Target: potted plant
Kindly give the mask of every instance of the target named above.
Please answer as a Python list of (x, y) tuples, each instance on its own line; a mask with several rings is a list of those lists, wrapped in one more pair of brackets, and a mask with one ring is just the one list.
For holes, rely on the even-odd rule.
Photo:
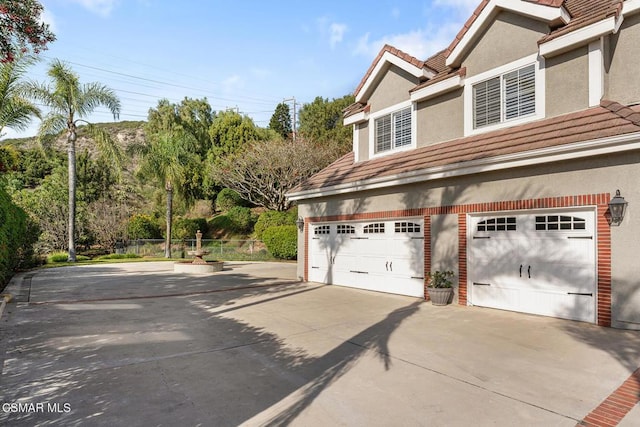
[(452, 280), (454, 276), (453, 271), (435, 271), (426, 273), (427, 288), (427, 292), (433, 305), (446, 305), (451, 301), (453, 293), (453, 284)]

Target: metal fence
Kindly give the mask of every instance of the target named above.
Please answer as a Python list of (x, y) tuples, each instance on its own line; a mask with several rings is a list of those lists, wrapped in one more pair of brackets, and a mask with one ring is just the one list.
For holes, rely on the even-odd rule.
[[(211, 252), (203, 258), (209, 260), (250, 261), (268, 261), (275, 259), (268, 251), (262, 241), (256, 240), (224, 240), (202, 239), (202, 249)], [(164, 257), (165, 243), (164, 239), (138, 239), (129, 241), (119, 246), (115, 251), (119, 253), (132, 253), (144, 257)], [(171, 258), (192, 258), (187, 252), (194, 251), (196, 247), (196, 239), (177, 240), (173, 239), (171, 245)]]

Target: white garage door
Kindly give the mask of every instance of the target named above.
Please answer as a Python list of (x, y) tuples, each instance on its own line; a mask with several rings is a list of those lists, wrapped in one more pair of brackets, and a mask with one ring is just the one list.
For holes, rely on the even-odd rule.
[(333, 284), (418, 297), (424, 297), (424, 235), (422, 218), (365, 222), (349, 222), (313, 224), (309, 227), (309, 280), (322, 283)]
[(469, 222), (470, 238), (468, 242), (468, 254), (470, 302), (475, 305), (583, 321), (595, 323), (596, 291), (596, 269), (594, 211), (534, 212), (526, 214), (471, 216)]

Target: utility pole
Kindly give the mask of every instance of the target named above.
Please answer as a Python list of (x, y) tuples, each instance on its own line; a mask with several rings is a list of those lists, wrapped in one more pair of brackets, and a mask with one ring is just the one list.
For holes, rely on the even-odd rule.
[(291, 102), (293, 103), (293, 141), (296, 141), (296, 113), (297, 105), (295, 97), (291, 97), (293, 98), (284, 99), (283, 101), (284, 103)]

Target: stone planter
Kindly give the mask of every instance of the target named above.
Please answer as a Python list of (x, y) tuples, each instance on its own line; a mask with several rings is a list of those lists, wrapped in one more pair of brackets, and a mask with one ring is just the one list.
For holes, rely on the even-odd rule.
[(451, 302), (453, 294), (453, 288), (434, 288), (428, 287), (427, 292), (433, 305), (439, 306), (443, 306), (448, 304)]

